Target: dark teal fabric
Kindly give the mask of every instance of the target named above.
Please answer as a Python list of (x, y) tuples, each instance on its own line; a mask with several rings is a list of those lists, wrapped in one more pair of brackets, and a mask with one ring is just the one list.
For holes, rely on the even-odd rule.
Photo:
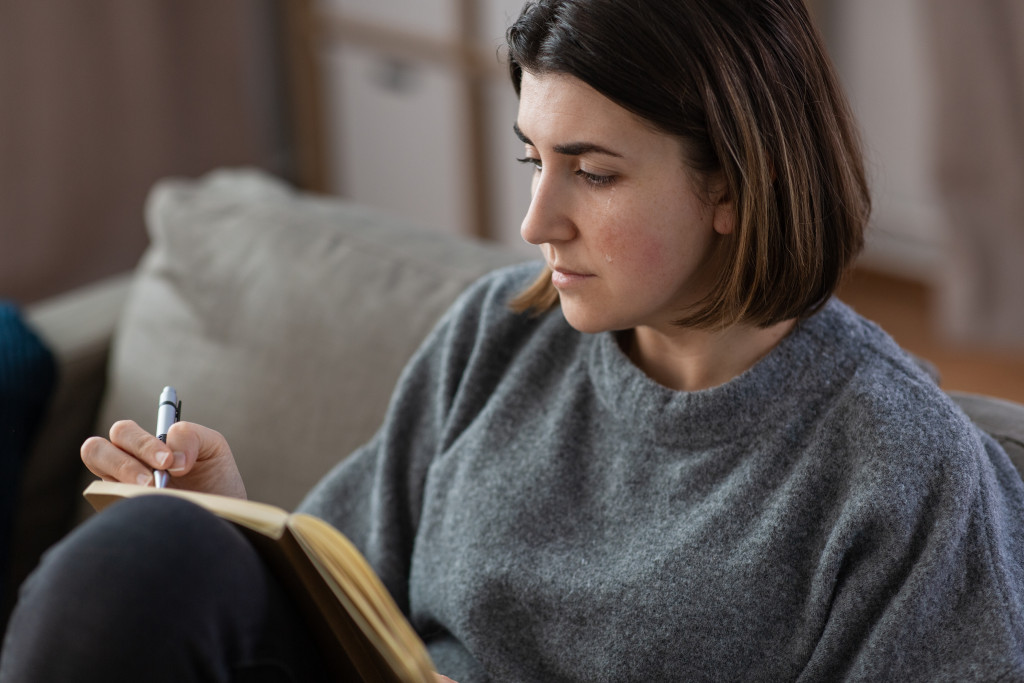
[[(43, 342), (26, 324), (16, 306), (0, 300), (0, 578), (6, 578), (10, 559), (11, 524), (17, 500), (21, 473), (33, 437), (54, 386), (56, 377), (56, 367), (53, 355)], [(0, 605), (0, 623), (6, 614), (8, 605)]]

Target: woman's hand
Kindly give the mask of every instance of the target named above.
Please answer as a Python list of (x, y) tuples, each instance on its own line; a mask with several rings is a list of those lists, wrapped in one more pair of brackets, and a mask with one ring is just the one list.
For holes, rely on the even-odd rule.
[(168, 431), (165, 444), (134, 422), (125, 420), (117, 422), (111, 427), (108, 440), (101, 437), (90, 437), (81, 446), (81, 458), (89, 470), (106, 481), (116, 481), (146, 485), (153, 484), (153, 469), (167, 470), (170, 476), (168, 487), (220, 494), (240, 498), (246, 498), (244, 485), (229, 446), (223, 436), (215, 431), (194, 423), (178, 422), (172, 425)]

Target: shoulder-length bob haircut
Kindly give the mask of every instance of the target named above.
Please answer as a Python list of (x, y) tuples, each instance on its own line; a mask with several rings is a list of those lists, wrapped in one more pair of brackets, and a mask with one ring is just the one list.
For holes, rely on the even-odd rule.
[[(825, 304), (862, 248), (870, 203), (857, 130), (834, 69), (801, 0), (536, 0), (528, 3), (507, 33), (508, 67), (518, 96), (524, 70), (539, 75), (554, 73), (574, 76), (661, 131), (681, 139), (687, 165), (706, 188), (711, 179), (724, 186), (727, 200), (734, 203), (736, 226), (721, 242), (723, 267), (710, 294), (690, 310), (681, 311), (680, 325), (710, 328), (741, 322), (763, 327), (812, 314)], [(547, 270), (511, 303), (514, 310), (543, 312), (557, 305), (558, 297)]]

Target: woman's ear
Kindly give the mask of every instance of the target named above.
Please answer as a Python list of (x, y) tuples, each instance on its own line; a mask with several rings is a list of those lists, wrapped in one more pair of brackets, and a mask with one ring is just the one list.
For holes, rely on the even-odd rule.
[(736, 228), (736, 205), (729, 190), (729, 184), (726, 180), (723, 173), (719, 171), (711, 175), (706, 186), (706, 196), (711, 205), (712, 217), (712, 225), (719, 234), (731, 234)]
[(735, 205), (733, 201), (729, 199), (723, 199), (716, 204), (714, 208), (713, 227), (716, 232), (721, 235), (726, 235), (730, 234), (735, 230), (736, 224), (736, 218)]
[(718, 177), (711, 191), (713, 218), (713, 228), (717, 234), (726, 235), (733, 233), (737, 223), (735, 204), (724, 178)]

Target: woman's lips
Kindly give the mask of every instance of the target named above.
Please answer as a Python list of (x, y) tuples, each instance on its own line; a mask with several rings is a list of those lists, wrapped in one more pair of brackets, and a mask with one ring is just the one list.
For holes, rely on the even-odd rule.
[(593, 274), (583, 273), (564, 268), (558, 268), (552, 267), (551, 282), (558, 289), (565, 289), (581, 283), (593, 277)]

